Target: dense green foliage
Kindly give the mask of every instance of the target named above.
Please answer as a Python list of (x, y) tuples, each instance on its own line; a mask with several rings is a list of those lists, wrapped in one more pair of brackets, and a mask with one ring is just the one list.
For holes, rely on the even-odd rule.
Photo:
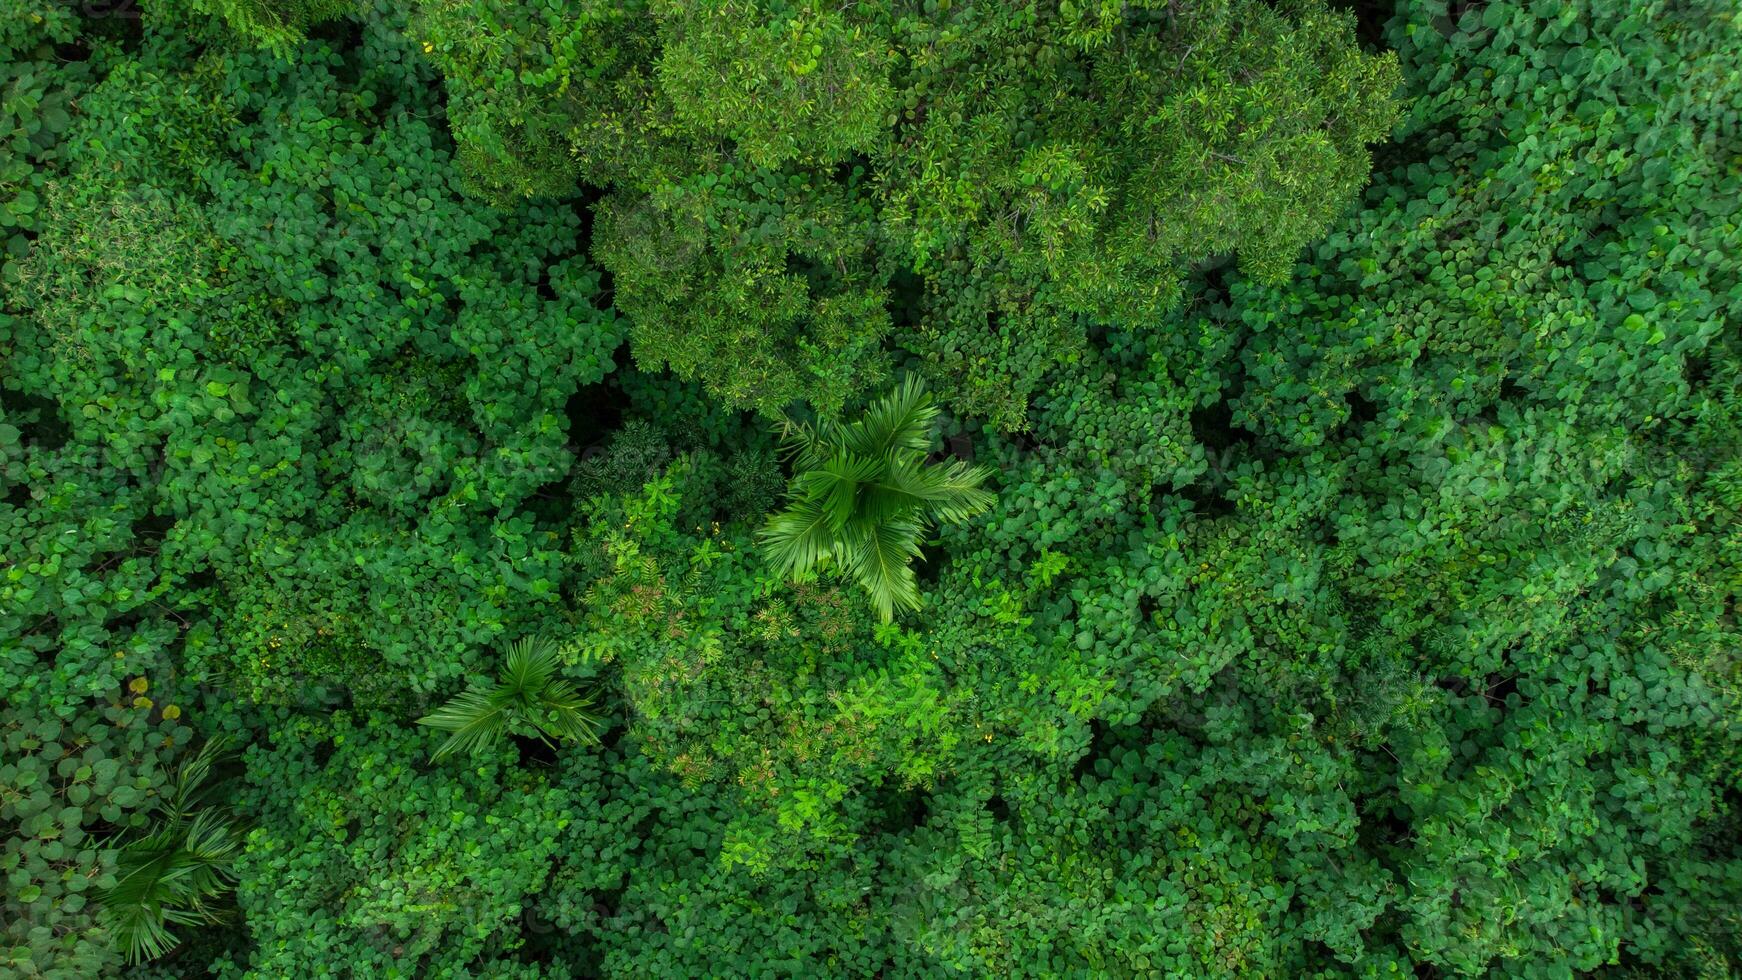
[(1736, 976), (1742, 963), (1742, 143), (1742, 20), (1719, 0), (1411, 0), (1334, 9), (1325, 0), (708, 2), (681, 0), (210, 0), (71, 5), (0, 0), (0, 976), (153, 976)]
[(1118, 4), (832, 3), (798, 0), (725, 5), (601, 0), (563, 4), (425, 0), (412, 28), (444, 75), (454, 136), (472, 182), (499, 199), (567, 192), (578, 181), (610, 192), (598, 208), (594, 255), (616, 278), (615, 304), (632, 320), (636, 362), (702, 380), (712, 395), (774, 415), (796, 398), (829, 412), (885, 376), (880, 343), (902, 321), (905, 346), (925, 359), (939, 385), (1007, 428), (1023, 428), (1023, 407), (1048, 362), (1078, 356), (1094, 318), (1151, 319), (1170, 312), (1189, 263), (1232, 251), (1261, 278), (1283, 277), (1297, 248), (1323, 232), (1367, 174), (1366, 143), (1382, 138), (1393, 117), (1394, 63), (1359, 51), (1346, 22), (1312, 1), (1274, 7), (1262, 0)]

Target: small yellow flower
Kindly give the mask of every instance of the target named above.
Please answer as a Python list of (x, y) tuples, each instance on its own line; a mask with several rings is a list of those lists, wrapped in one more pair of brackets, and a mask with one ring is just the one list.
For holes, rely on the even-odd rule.
[(431, 42), (425, 41), (422, 46), (425, 53), (429, 53), (433, 52), (433, 46)]

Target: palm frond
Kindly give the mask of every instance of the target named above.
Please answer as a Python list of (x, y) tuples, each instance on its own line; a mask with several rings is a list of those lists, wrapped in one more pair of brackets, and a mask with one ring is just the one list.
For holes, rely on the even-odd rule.
[(877, 520), (905, 512), (918, 512), (934, 515), (946, 523), (959, 523), (985, 511), (997, 498), (979, 487), (991, 472), (956, 460), (946, 464), (926, 464), (916, 454), (893, 453), (887, 465), (875, 480), (867, 484), (862, 491), (863, 512)]
[(508, 699), (499, 687), (474, 687), (454, 697), (435, 711), (416, 720), (420, 724), (450, 732), (450, 736), (436, 751), (433, 758), (438, 760), (459, 750), (472, 754), (483, 750), (503, 735), (507, 726)]
[(603, 724), (603, 718), (589, 710), (593, 700), (583, 695), (568, 681), (554, 681), (544, 689), (532, 721), (545, 735), (560, 739), (572, 739), (587, 743), (597, 743), (599, 730)]
[(116, 946), (131, 966), (163, 955), (180, 943), (167, 927), (165, 911), (161, 905), (140, 903), (115, 902), (105, 899), (104, 906), (106, 924)]
[(187, 813), (189, 809), (205, 801), (209, 793), (206, 782), (210, 776), (212, 768), (226, 753), (229, 742), (227, 737), (219, 736), (209, 740), (191, 757), (183, 762), (177, 772), (175, 787), (169, 796), (167, 810), (177, 818)]
[(772, 516), (758, 534), (768, 562), (782, 575), (803, 576), (822, 565), (834, 563), (841, 573), (864, 587), (880, 617), (888, 622), (896, 609), (918, 609), (921, 597), (910, 564), (920, 553), (919, 542), (934, 520), (955, 524), (988, 510), (996, 498), (982, 487), (991, 471), (959, 461), (929, 465), (924, 459), (939, 411), (917, 376), (910, 376), (893, 392), (872, 404), (858, 420), (843, 426), (823, 420), (812, 426), (788, 420), (782, 431), (796, 468), (785, 509)]
[(166, 796), (149, 831), (117, 850), (117, 881), (99, 897), (103, 921), (130, 965), (165, 954), (179, 944), (169, 925), (198, 925), (218, 920), (219, 914), (209, 903), (229, 891), (236, 880), (230, 866), (241, 850), (241, 842), (226, 810), (220, 807), (193, 808), (205, 795), (205, 785), (214, 764), (224, 754), (225, 739), (213, 739), (179, 768), (174, 789)]
[(845, 427), (843, 434), (845, 445), (862, 456), (880, 456), (892, 449), (925, 450), (929, 447), (932, 427), (939, 410), (917, 375), (909, 375), (895, 391), (870, 405), (862, 418)]
[(961, 523), (985, 512), (995, 503), (997, 496), (981, 487), (991, 474), (988, 468), (973, 466), (958, 459), (947, 464), (936, 465), (927, 468), (932, 475), (931, 492), (928, 502), (938, 519), (947, 524)]
[(796, 471), (807, 471), (821, 465), (842, 443), (838, 425), (827, 420), (811, 424), (788, 419), (784, 420), (780, 428), (781, 446)]
[(542, 688), (560, 667), (560, 652), (555, 643), (542, 636), (522, 637), (510, 645), (500, 677), (502, 686), (516, 693), (536, 691)]
[(884, 467), (880, 459), (863, 457), (847, 451), (834, 454), (817, 468), (801, 473), (795, 478), (794, 485), (803, 496), (821, 503), (833, 527), (838, 531), (853, 514), (861, 485), (877, 478)]
[(206, 876), (228, 877), (227, 862), (238, 854), (241, 848), (241, 839), (226, 813), (217, 809), (206, 809), (196, 814), (188, 824), (182, 848), (194, 870), (189, 873), (202, 883), (209, 880)]
[(456, 752), (480, 753), (509, 733), (536, 734), (547, 741), (551, 738), (596, 742), (603, 718), (588, 710), (593, 701), (557, 675), (562, 663), (560, 646), (545, 636), (531, 636), (510, 644), (497, 682), (489, 685), (475, 684), (416, 722), (451, 733), (432, 757), (437, 760)]
[(846, 570), (866, 591), (881, 620), (890, 621), (896, 608), (912, 610), (921, 606), (917, 582), (911, 564), (912, 559), (919, 556), (922, 527), (916, 518), (909, 516), (861, 525), (846, 552), (848, 559)]
[(758, 534), (765, 554), (778, 573), (784, 575), (805, 574), (824, 562), (835, 553), (839, 538), (828, 510), (819, 500), (801, 499), (793, 502), (784, 510), (772, 516)]

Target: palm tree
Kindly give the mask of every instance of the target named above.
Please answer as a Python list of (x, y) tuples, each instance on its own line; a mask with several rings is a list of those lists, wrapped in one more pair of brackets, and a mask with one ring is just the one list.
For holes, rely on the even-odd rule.
[(236, 881), (231, 866), (242, 845), (227, 808), (203, 805), (209, 792), (204, 785), (225, 744), (223, 739), (213, 739), (179, 768), (174, 788), (160, 806), (154, 822), (147, 834), (120, 847), (117, 857), (118, 881), (101, 896), (102, 918), (130, 965), (165, 954), (179, 943), (169, 926), (211, 924), (222, 916), (210, 903), (228, 892)]
[(559, 651), (554, 643), (543, 637), (523, 638), (511, 645), (495, 684), (476, 684), (417, 722), (452, 733), (433, 756), (437, 760), (458, 749), (478, 754), (507, 733), (535, 736), (549, 745), (552, 738), (596, 743), (600, 717), (588, 711), (593, 699), (580, 693), (569, 681), (555, 676), (560, 664)]
[(891, 620), (895, 608), (918, 609), (921, 599), (911, 564), (934, 520), (954, 525), (987, 510), (995, 496), (979, 487), (990, 471), (958, 461), (928, 465), (925, 460), (938, 410), (918, 378), (911, 375), (898, 389), (870, 406), (861, 418), (848, 425), (826, 420), (810, 425), (786, 420), (782, 438), (792, 457), (795, 474), (789, 486), (786, 507), (769, 520), (759, 535), (767, 558), (779, 573), (804, 579), (822, 567), (860, 583), (883, 621)]

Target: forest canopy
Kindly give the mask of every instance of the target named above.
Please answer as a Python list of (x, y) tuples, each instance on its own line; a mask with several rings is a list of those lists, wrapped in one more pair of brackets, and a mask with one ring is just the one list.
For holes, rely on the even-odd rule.
[(1725, 0), (643, 0), (0, 0), (0, 977), (1736, 977), (1742, 963), (1742, 20)]

